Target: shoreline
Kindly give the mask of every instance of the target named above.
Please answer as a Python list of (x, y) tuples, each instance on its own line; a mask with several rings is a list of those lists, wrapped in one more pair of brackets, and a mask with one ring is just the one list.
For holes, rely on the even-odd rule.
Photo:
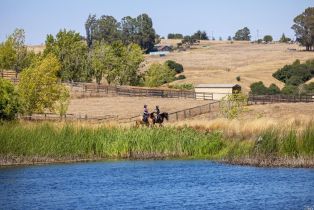
[[(224, 164), (232, 165), (237, 166), (247, 166), (265, 168), (314, 168), (314, 159), (308, 158), (277, 158), (273, 159), (249, 158), (238, 158), (230, 160), (224, 159), (214, 159), (191, 157), (180, 157), (160, 156), (156, 157), (150, 156), (152, 157), (139, 158), (141, 157), (117, 158), (101, 158), (97, 157), (93, 158), (62, 158), (58, 159), (42, 157), (21, 157), (17, 157), (17, 159), (7, 158), (0, 158), (0, 168), (18, 167), (23, 166), (34, 166), (56, 164), (86, 163), (93, 162), (116, 161), (129, 161), (152, 160), (206, 160)], [(21, 161), (17, 161), (18, 158)]]

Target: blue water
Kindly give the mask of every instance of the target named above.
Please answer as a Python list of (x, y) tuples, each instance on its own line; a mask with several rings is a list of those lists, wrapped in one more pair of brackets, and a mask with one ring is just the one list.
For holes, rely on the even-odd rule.
[(104, 162), (52, 165), (4, 168), (0, 169), (0, 209), (314, 209), (314, 169), (261, 168), (233, 166), (215, 163), (208, 161), (120, 161), (118, 162)]

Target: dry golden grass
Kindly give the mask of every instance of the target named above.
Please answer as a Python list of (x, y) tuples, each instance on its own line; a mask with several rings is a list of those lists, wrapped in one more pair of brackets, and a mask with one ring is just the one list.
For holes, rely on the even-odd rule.
[(256, 139), (258, 134), (267, 129), (278, 128), (286, 129), (291, 128), (301, 131), (312, 122), (314, 122), (314, 109), (312, 103), (303, 103), (287, 104), (281, 103), (283, 104), (276, 104), (254, 105), (247, 107), (247, 111), (241, 114), (238, 119), (230, 120), (223, 118), (209, 119), (207, 114), (183, 121), (170, 124), (177, 126), (188, 126), (203, 130), (221, 130), (227, 138), (231, 138), (236, 137), (242, 139)]
[(116, 115), (123, 118), (126, 117), (130, 117), (142, 114), (143, 110), (143, 105), (147, 103), (149, 111), (153, 111), (156, 105), (159, 105), (161, 112), (172, 112), (193, 107), (196, 106), (206, 104), (209, 102), (190, 99), (165, 98), (161, 98), (133, 97), (107, 96), (109, 97), (94, 98), (71, 99), (70, 105), (67, 113), (78, 114), (93, 116)]
[[(154, 56), (146, 56), (147, 65), (154, 62), (163, 62), (168, 59), (176, 61), (184, 65), (184, 73), (187, 79), (176, 82), (197, 84), (204, 83), (237, 83), (241, 85), (244, 91), (248, 91), (251, 83), (258, 81), (262, 81), (267, 85), (274, 83), (283, 88), (283, 84), (271, 76), (275, 71), (287, 64), (291, 63), (297, 59), (304, 61), (308, 59), (314, 58), (314, 53), (302, 51), (304, 49), (295, 44), (252, 44), (248, 42), (235, 42), (232, 44), (226, 41), (203, 41), (198, 45), (194, 46), (192, 49), (182, 52), (174, 52), (164, 57)], [(239, 83), (236, 79), (237, 75), (241, 77), (241, 81)], [(289, 48), (297, 49), (296, 51), (287, 49)]]

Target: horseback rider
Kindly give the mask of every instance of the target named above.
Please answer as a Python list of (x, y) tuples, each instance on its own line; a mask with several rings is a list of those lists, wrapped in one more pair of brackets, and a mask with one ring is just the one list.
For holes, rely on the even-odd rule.
[(159, 121), (160, 117), (160, 112), (158, 104), (155, 109), (155, 112), (157, 116), (156, 117), (156, 121)]
[(144, 106), (143, 117), (143, 122), (148, 122), (149, 113), (147, 107), (146, 103)]

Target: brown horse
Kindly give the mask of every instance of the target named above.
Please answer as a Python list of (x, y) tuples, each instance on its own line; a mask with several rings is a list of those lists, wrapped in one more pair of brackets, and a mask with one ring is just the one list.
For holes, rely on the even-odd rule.
[(136, 127), (142, 126), (146, 125), (145, 126), (149, 127), (153, 125), (154, 123), (154, 118), (155, 120), (154, 113), (150, 113), (148, 118), (146, 122), (142, 120), (144, 119), (143, 118), (142, 116), (138, 117), (140, 118), (136, 120)]

